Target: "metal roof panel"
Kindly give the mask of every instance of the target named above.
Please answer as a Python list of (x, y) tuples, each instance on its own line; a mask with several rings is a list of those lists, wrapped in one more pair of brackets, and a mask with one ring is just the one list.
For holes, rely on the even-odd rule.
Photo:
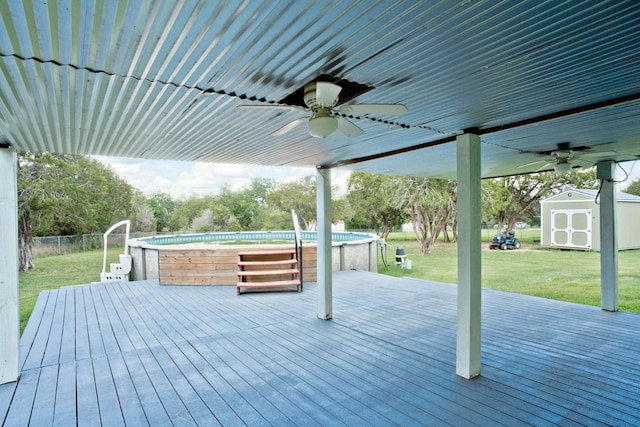
[[(106, 2), (93, 0), (48, 2), (0, 0), (0, 137), (20, 149), (128, 157), (297, 166), (328, 165), (400, 151), (457, 135), (469, 128), (489, 129), (623, 97), (638, 97), (640, 84), (640, 5), (634, 0), (580, 1), (460, 2), (454, 1), (420, 2), (405, 0), (307, 2), (295, 1), (182, 2), (117, 0)], [(582, 112), (544, 123), (523, 125), (483, 136), (485, 175), (520, 173), (517, 163), (531, 161), (525, 150), (547, 151), (564, 140), (584, 146), (612, 143), (624, 159), (640, 155), (637, 133), (637, 101)], [(375, 87), (350, 102), (406, 104), (410, 111), (403, 117), (352, 117), (366, 133), (353, 139), (338, 134), (326, 140), (311, 138), (302, 125), (284, 136), (272, 137), (272, 132), (300, 115), (294, 112), (239, 110), (237, 105), (275, 103), (323, 73)], [(366, 161), (355, 168), (392, 173), (417, 173), (450, 176), (455, 170), (450, 148), (438, 147), (388, 160)]]

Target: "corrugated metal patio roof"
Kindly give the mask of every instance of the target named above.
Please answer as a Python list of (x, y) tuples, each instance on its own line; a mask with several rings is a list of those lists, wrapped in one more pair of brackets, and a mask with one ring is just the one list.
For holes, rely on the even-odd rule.
[[(19, 149), (140, 158), (276, 165), (342, 167), (383, 173), (455, 177), (455, 136), (475, 127), (483, 140), (483, 177), (534, 172), (541, 164), (521, 166), (545, 158), (535, 153), (554, 151), (560, 145), (575, 149), (607, 152), (588, 159), (631, 160), (640, 157), (638, 108), (640, 104), (640, 5), (636, 0), (586, 1), (347, 1), (319, 2), (297, 1), (72, 1), (45, 2), (0, 0), (0, 140)], [(311, 138), (303, 125), (280, 137), (270, 133), (302, 114), (294, 111), (236, 109), (238, 105), (276, 103), (322, 74), (374, 87), (351, 102), (365, 103), (404, 103), (410, 111), (402, 117), (357, 117), (350, 119), (365, 131), (355, 139), (338, 134), (326, 139)]]

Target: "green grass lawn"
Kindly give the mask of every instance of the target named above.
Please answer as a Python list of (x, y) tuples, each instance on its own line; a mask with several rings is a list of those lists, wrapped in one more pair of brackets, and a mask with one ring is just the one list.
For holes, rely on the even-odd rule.
[[(20, 305), (20, 315), (21, 331), (24, 329), (40, 292), (46, 290), (59, 288), (63, 286), (67, 286), (90, 283), (94, 281), (99, 281), (103, 262), (103, 250), (96, 250), (77, 253), (37, 258), (35, 260), (36, 269), (28, 272), (20, 272), (19, 277)], [(118, 262), (118, 254), (123, 252), (121, 247), (108, 250), (107, 267), (110, 262)]]
[[(525, 242), (520, 250), (504, 251), (488, 251), (488, 244), (484, 243), (482, 266), (482, 283), (484, 287), (597, 306), (600, 306), (600, 275), (599, 252), (568, 251), (543, 249), (531, 243), (539, 237), (539, 231), (524, 230), (517, 237)], [(32, 311), (39, 293), (44, 290), (99, 281), (99, 276), (102, 269), (102, 249), (73, 254), (36, 258), (36, 271), (20, 272), (20, 310), (21, 328), (23, 329)], [(392, 265), (387, 268), (380, 262), (379, 272), (394, 276), (404, 276), (450, 283), (457, 282), (457, 254), (456, 245), (439, 242), (431, 254), (419, 255), (419, 245), (410, 233), (394, 233), (387, 240), (387, 258)], [(621, 310), (640, 313), (640, 250), (619, 252), (619, 305)], [(394, 266), (395, 249), (399, 246), (403, 246), (413, 266), (411, 270), (404, 270)], [(116, 248), (109, 251), (108, 262), (117, 262), (117, 254), (123, 250)], [(490, 239), (495, 231), (483, 231), (483, 239)]]
[[(598, 252), (584, 252), (580, 251), (543, 249), (536, 245), (524, 243), (519, 250), (502, 251), (488, 249), (488, 243), (484, 243), (482, 261), (482, 286), (489, 288), (596, 306), (600, 306), (600, 256)], [(387, 268), (380, 262), (379, 272), (394, 276), (405, 276), (449, 283), (457, 283), (457, 250), (455, 244), (438, 243), (432, 253), (423, 255), (419, 254), (419, 244), (414, 240), (395, 240), (393, 237), (387, 241), (387, 260), (392, 265)], [(640, 250), (619, 252), (619, 306), (621, 310), (640, 313)], [(394, 266), (395, 249), (399, 246), (404, 247), (408, 257), (413, 262), (411, 271)]]

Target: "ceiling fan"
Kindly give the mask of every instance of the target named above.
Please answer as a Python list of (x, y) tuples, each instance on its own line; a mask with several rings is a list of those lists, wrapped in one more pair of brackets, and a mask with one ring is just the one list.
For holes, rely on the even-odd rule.
[(546, 169), (552, 165), (555, 172), (563, 173), (567, 173), (574, 167), (590, 167), (594, 165), (596, 161), (605, 159), (618, 154), (612, 151), (595, 151), (587, 147), (577, 147), (569, 148), (569, 143), (560, 143), (557, 150), (533, 153), (547, 158), (546, 159), (530, 162), (519, 166), (516, 168), (523, 168), (538, 164), (542, 164), (534, 171), (537, 172)]
[(311, 136), (319, 138), (327, 138), (339, 130), (349, 137), (359, 136), (363, 133), (362, 129), (343, 116), (348, 115), (386, 115), (397, 116), (405, 114), (408, 110), (403, 104), (355, 104), (345, 105), (335, 108), (338, 102), (338, 96), (342, 90), (342, 86), (329, 82), (317, 81), (306, 84), (304, 88), (304, 102), (308, 108), (296, 105), (240, 105), (239, 108), (285, 109), (297, 111), (311, 112), (311, 116), (298, 118), (275, 130), (272, 135), (277, 136), (285, 134), (303, 122), (308, 122), (308, 129)]

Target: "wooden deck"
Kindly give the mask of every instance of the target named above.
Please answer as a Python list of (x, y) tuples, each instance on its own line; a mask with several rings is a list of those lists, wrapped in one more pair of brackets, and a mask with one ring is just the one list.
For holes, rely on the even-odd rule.
[(152, 281), (77, 286), (42, 293), (21, 340), (22, 375), (19, 383), (0, 386), (0, 423), (6, 426), (79, 425), (87, 426), (148, 425), (456, 425), (640, 425), (640, 316), (626, 313), (607, 313), (597, 308), (490, 290), (483, 290), (483, 368), (481, 377), (467, 381), (455, 375), (455, 286), (411, 279), (398, 279), (366, 272), (348, 271), (334, 274), (334, 320), (325, 321), (315, 318), (317, 286), (307, 283), (303, 293), (259, 293), (236, 296), (235, 286), (161, 286)]

